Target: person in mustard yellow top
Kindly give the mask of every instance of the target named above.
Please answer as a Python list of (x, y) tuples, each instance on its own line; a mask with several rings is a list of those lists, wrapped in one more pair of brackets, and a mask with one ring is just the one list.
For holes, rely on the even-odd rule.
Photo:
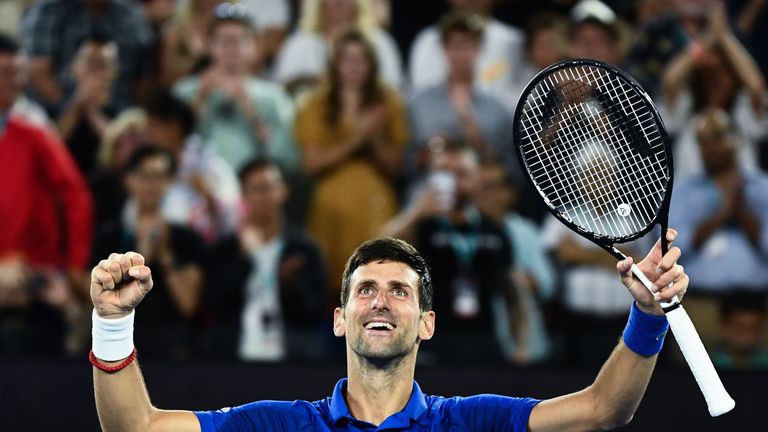
[(338, 294), (342, 274), (347, 257), (361, 242), (376, 236), (382, 224), (397, 212), (398, 206), (393, 185), (399, 170), (401, 155), (408, 141), (407, 113), (398, 93), (379, 82), (376, 57), (372, 46), (359, 31), (350, 30), (338, 36), (326, 74), (325, 83), (308, 95), (300, 105), (296, 122), (296, 138), (303, 152), (304, 166), (308, 174), (315, 179), (314, 194), (308, 215), (307, 228), (325, 253), (334, 294)]

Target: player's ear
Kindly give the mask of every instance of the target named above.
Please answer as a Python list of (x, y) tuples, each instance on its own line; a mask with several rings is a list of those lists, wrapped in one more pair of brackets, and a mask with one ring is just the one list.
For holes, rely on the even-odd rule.
[(334, 320), (333, 329), (335, 337), (341, 337), (345, 336), (345, 329), (344, 308), (336, 307), (334, 311)]
[(419, 336), (420, 340), (428, 340), (432, 338), (434, 334), (435, 328), (435, 315), (434, 311), (421, 312), (421, 318), (419, 328)]

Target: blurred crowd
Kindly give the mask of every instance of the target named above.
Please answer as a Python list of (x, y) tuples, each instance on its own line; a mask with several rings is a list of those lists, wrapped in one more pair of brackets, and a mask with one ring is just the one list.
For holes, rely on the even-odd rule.
[[(614, 258), (554, 220), (522, 175), (512, 136), (512, 114), (526, 83), (542, 68), (566, 58), (590, 58), (613, 64), (631, 73), (655, 99), (673, 142), (675, 182), (670, 216), (691, 282), (685, 303), (719, 367), (768, 369), (766, 306), (768, 291), (768, 165), (766, 97), (768, 2), (764, 0), (449, 0), (414, 2), (395, 0), (244, 0), (226, 3), (209, 0), (1, 0), (0, 11), (0, 356), (79, 355), (90, 347), (90, 268), (113, 252), (138, 251), (153, 269), (154, 288), (139, 308), (135, 335), (141, 357), (238, 359), (249, 361), (320, 361), (344, 356), (344, 346), (330, 331), (346, 259), (360, 242), (383, 235), (407, 239), (424, 254), (433, 272), (438, 335), (421, 347), (421, 364), (601, 364), (621, 333), (632, 299), (617, 279)], [(659, 232), (621, 247), (639, 260)]]

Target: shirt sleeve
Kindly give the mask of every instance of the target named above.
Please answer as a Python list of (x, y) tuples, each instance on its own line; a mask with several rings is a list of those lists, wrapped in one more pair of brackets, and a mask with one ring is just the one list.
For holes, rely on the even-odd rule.
[(283, 401), (260, 401), (232, 408), (226, 408), (214, 411), (198, 411), (194, 412), (198, 419), (202, 432), (239, 432), (262, 431), (296, 431), (311, 425), (312, 417), (308, 406), (300, 401), (291, 402)]
[(534, 407), (540, 400), (529, 398), (521, 398), (487, 394), (483, 394), (464, 398), (450, 399), (454, 404), (447, 404), (446, 408), (450, 409), (450, 415), (453, 416), (452, 425), (462, 424), (469, 431), (495, 431), (526, 432), (528, 428), (528, 423), (531, 412)]

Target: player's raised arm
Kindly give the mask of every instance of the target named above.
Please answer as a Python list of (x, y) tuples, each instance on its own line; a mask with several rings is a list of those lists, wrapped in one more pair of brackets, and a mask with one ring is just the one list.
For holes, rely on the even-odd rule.
[(153, 284), (150, 269), (145, 264), (143, 256), (132, 251), (125, 254), (111, 254), (109, 258), (100, 262), (92, 271), (90, 293), (94, 305), (93, 322), (93, 349), (91, 359), (94, 364), (93, 373), (96, 404), (102, 429), (106, 432), (125, 431), (170, 431), (189, 432), (201, 430), (196, 416), (190, 411), (163, 411), (152, 406), (135, 355), (133, 340), (133, 329), (134, 309), (151, 289)]
[[(621, 426), (629, 422), (641, 400), (651, 376), (668, 324), (658, 303), (641, 282), (631, 276), (632, 257), (618, 263), (617, 267), (622, 281), (635, 299), (627, 326), (622, 339), (602, 368), (593, 384), (581, 391), (541, 402), (533, 409), (529, 421), (529, 427), (532, 432), (605, 430)], [(659, 241), (638, 265), (643, 272), (654, 283), (661, 301), (669, 301), (674, 296), (682, 297), (688, 286), (688, 277), (677, 262), (681, 254), (680, 248), (673, 247), (662, 258), (661, 245)], [(669, 230), (666, 237), (670, 242), (676, 238), (675, 230)]]

